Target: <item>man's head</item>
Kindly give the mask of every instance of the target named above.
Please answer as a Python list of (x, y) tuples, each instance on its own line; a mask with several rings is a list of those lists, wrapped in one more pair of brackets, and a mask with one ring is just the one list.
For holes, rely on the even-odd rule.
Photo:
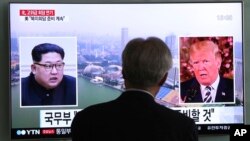
[(215, 82), (216, 79), (219, 74), (219, 70), (222, 62), (221, 55), (219, 50), (218, 45), (211, 41), (207, 40), (203, 41), (200, 41), (195, 43), (190, 46), (189, 52), (190, 58), (190, 62), (193, 67), (193, 70), (196, 78), (200, 84), (205, 85), (210, 85)]
[(60, 47), (57, 45), (48, 43), (44, 43), (38, 45), (33, 48), (32, 53), (33, 64), (31, 66), (32, 72), (34, 75), (35, 79), (39, 84), (47, 89), (52, 89), (58, 86), (58, 85), (61, 81), (63, 77), (63, 73), (64, 63), (63, 61), (64, 57), (64, 50)]
[(140, 88), (145, 89), (149, 88), (153, 86), (162, 85), (165, 81), (167, 74), (167, 73), (172, 66), (172, 56), (170, 51), (166, 44), (160, 39), (155, 37), (150, 37), (146, 39), (140, 38), (136, 38), (128, 42), (122, 54), (122, 63), (123, 71), (122, 69), (124, 79), (132, 86), (135, 88)]

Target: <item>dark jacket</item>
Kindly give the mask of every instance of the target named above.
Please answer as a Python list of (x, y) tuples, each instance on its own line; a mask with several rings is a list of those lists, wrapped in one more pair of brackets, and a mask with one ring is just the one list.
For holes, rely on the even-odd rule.
[(154, 98), (148, 94), (140, 91), (129, 91), (122, 93), (122, 95), (115, 100), (105, 103), (91, 106), (77, 113), (73, 121), (71, 126), (72, 136), (72, 141), (101, 141), (99, 140), (108, 141), (198, 141), (196, 127), (194, 121), (190, 118), (176, 111), (170, 109), (159, 104), (155, 102)]
[(28, 77), (22, 78), (21, 83), (21, 100), (22, 98), (21, 105), (24, 106), (33, 106), (52, 105), (76, 105), (76, 80), (74, 77), (70, 76), (64, 75), (62, 80), (60, 84), (55, 88), (51, 90), (47, 90), (36, 82), (34, 78), (34, 75), (31, 73)]
[[(193, 78), (187, 81), (183, 82), (182, 82), (180, 87), (181, 89), (181, 99), (187, 103), (196, 103), (203, 102), (200, 88), (200, 84), (198, 82), (196, 78)], [(228, 79), (226, 78), (220, 77), (220, 79), (217, 90), (215, 100), (215, 102), (234, 102), (234, 83), (232, 79)]]

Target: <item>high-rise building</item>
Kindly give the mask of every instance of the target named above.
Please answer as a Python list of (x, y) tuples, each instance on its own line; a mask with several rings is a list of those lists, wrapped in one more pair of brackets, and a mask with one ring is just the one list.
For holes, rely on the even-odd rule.
[(171, 52), (174, 59), (178, 58), (178, 50), (177, 43), (177, 39), (176, 35), (172, 34), (170, 34), (170, 35), (165, 37), (165, 42), (168, 46), (169, 47)]
[(122, 52), (127, 43), (129, 39), (128, 38), (128, 28), (122, 28), (121, 31), (121, 52)]

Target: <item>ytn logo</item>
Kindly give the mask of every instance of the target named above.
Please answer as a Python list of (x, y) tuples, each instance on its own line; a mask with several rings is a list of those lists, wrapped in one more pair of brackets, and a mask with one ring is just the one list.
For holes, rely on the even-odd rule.
[(28, 130), (17, 130), (16, 134), (19, 135), (40, 135), (40, 129), (32, 129)]

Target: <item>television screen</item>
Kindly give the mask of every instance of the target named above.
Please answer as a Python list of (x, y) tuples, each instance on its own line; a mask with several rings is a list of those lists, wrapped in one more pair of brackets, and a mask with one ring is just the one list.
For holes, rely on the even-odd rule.
[[(155, 97), (156, 102), (186, 115), (194, 119), (200, 134), (225, 134), (229, 133), (230, 126), (234, 124), (244, 124), (244, 97), (243, 34), (243, 2), (211, 2), (207, 3), (201, 2), (169, 3), (110, 3), (94, 4), (44, 3), (11, 3), (9, 5), (10, 66), (11, 135), (11, 139), (54, 138), (69, 138), (71, 133), (70, 127), (72, 120), (77, 112), (91, 105), (112, 100), (118, 97), (124, 89), (124, 80), (122, 75), (121, 54), (127, 42), (133, 38), (155, 36), (161, 38), (169, 47), (172, 53), (174, 64), (169, 73), (168, 78)], [(203, 66), (210, 64), (208, 60), (197, 61), (196, 57), (205, 57), (199, 54), (195, 56), (189, 51), (194, 45), (205, 40), (217, 47), (217, 52), (221, 55), (216, 68)], [(212, 88), (206, 88), (198, 83), (201, 81), (205, 82), (209, 78), (216, 78)], [(208, 92), (200, 92), (201, 89), (210, 89), (218, 96), (204, 100), (204, 96)], [(213, 69), (220, 75), (209, 74)], [(227, 83), (222, 88), (222, 83)], [(206, 53), (206, 48), (202, 48)]]

